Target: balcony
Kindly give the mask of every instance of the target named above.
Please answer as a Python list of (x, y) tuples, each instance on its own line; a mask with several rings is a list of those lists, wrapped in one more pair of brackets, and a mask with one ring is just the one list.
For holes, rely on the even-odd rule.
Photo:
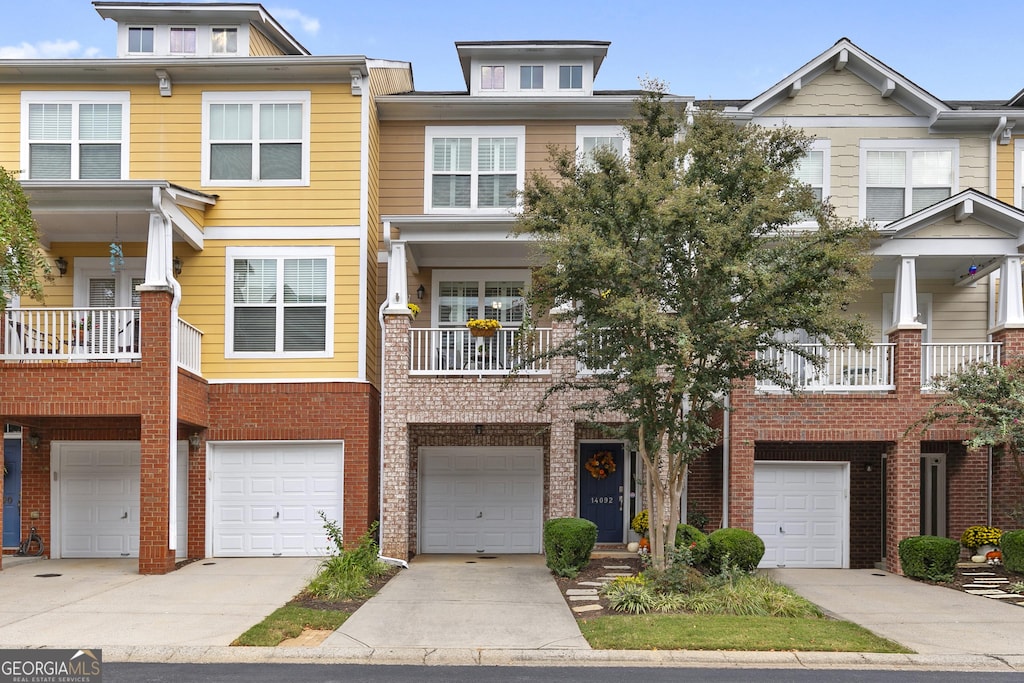
[[(550, 374), (550, 363), (547, 359), (531, 362), (524, 361), (522, 347), (523, 333), (517, 328), (505, 328), (497, 330), (493, 337), (474, 337), (468, 328), (413, 328), (409, 330), (410, 345), (409, 371), (411, 375), (449, 376), (472, 375)], [(547, 352), (551, 344), (551, 329), (536, 329), (536, 337), (531, 342), (530, 355)]]
[(999, 364), (1001, 360), (1001, 343), (985, 342), (983, 343), (922, 343), (922, 389), (928, 391), (933, 389), (935, 378), (953, 373), (975, 363), (986, 363)]
[[(895, 390), (895, 343), (881, 343), (862, 350), (851, 345), (835, 346), (820, 344), (794, 344), (802, 353), (793, 350), (764, 349), (757, 352), (757, 360), (776, 363), (789, 376), (800, 391), (819, 392), (880, 392)], [(759, 380), (756, 385), (757, 391), (772, 392), (784, 391), (783, 387), (768, 380)], [(819, 359), (821, 363), (814, 363), (804, 355)]]
[[(10, 362), (141, 361), (141, 309), (132, 307), (116, 308), (11, 308), (4, 312), (2, 349), (0, 353), (0, 360)], [(200, 361), (202, 333), (190, 324), (178, 319), (178, 366), (198, 375), (202, 373)]]

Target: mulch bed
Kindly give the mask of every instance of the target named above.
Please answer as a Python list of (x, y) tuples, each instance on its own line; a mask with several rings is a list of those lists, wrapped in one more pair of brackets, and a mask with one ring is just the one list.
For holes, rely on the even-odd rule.
[[(573, 613), (577, 619), (591, 618), (597, 615), (616, 614), (622, 614), (610, 610), (606, 599), (602, 597), (597, 601), (578, 602), (569, 600), (566, 590), (570, 589), (587, 588), (597, 588), (593, 586), (580, 586), (580, 582), (595, 582), (612, 572), (623, 572), (630, 571), (634, 574), (638, 574), (643, 569), (639, 557), (617, 557), (593, 558), (585, 569), (584, 568), (576, 578), (555, 577), (556, 583), (570, 608), (586, 604), (600, 604), (604, 610), (591, 612)], [(606, 569), (605, 566), (629, 566), (631, 569)]]
[(388, 572), (382, 576), (371, 579), (371, 584), (367, 594), (363, 597), (337, 601), (331, 601), (320, 599), (305, 592), (301, 593), (287, 603), (289, 605), (321, 610), (353, 612), (361, 606), (372, 597), (394, 576), (402, 569), (390, 565)]
[[(977, 577), (965, 575), (965, 572), (990, 572), (997, 577), (1009, 579), (1007, 583), (996, 587), (1007, 592), (1010, 585), (1019, 582), (1024, 582), (1024, 575), (1007, 570), (1003, 565), (974, 564), (966, 567), (958, 565), (953, 581), (940, 583), (932, 582), (925, 582), (965, 592), (965, 585), (977, 582)], [(1013, 605), (1024, 601), (1024, 594), (1021, 594), (1019, 601), (1009, 600), (999, 600)]]

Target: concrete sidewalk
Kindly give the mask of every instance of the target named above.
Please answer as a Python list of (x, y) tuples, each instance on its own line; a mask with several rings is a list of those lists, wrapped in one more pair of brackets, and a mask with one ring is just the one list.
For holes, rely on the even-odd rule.
[(346, 647), (383, 648), (433, 648), (590, 649), (541, 555), (501, 555), (493, 558), (451, 555), (418, 556), (375, 596), (365, 604), (322, 644), (325, 648)]
[(114, 646), (225, 646), (297, 594), (314, 574), (318, 558), (220, 558), (192, 563), (165, 576), (139, 576), (137, 559), (70, 559), (5, 562), (0, 577), (0, 647), (110, 648)]
[(942, 586), (931, 585), (879, 570), (819, 569), (771, 569), (768, 574), (833, 615), (860, 625), (879, 635), (898, 642), (922, 655), (983, 655), (996, 657), (1013, 656), (1024, 659), (1024, 607), (965, 593)]

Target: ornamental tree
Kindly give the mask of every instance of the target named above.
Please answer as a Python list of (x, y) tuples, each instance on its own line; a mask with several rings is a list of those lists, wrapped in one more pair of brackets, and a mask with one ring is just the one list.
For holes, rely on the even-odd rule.
[[(624, 421), (609, 432), (632, 441), (643, 463), (653, 563), (663, 567), (679, 516), (679, 502), (689, 465), (721, 440), (712, 418), (723, 408), (733, 382), (746, 377), (767, 378), (792, 390), (794, 381), (757, 350), (788, 349), (818, 363), (783, 333), (801, 330), (822, 341), (867, 344), (863, 322), (843, 316), (841, 310), (868, 281), (870, 228), (866, 224), (840, 219), (792, 176), (810, 141), (796, 129), (740, 126), (708, 110), (691, 116), (665, 100), (663, 84), (649, 81), (635, 104), (636, 117), (622, 124), (630, 139), (627, 159), (606, 148), (584, 163), (570, 150), (551, 148), (552, 175), (533, 174), (525, 184), (523, 212), (514, 231), (535, 238), (538, 257), (528, 298), (527, 330), (547, 315), (575, 322), (573, 337), (537, 356), (570, 358), (598, 372), (560, 378), (548, 392), (571, 391), (575, 410), (597, 421), (611, 413)], [(788, 226), (814, 218), (819, 228), (796, 232)]]
[(0, 166), (0, 311), (5, 310), (10, 295), (26, 295), (41, 300), (43, 288), (42, 280), (49, 272), (48, 264), (39, 248), (37, 228), (21, 185), (12, 173)]

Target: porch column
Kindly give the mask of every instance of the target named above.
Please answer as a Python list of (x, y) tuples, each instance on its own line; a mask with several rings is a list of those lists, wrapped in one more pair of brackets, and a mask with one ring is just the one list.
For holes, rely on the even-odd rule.
[(1024, 296), (1022, 291), (1021, 255), (1006, 255), (1003, 260), (1000, 271), (1000, 281), (995, 326), (989, 331), (994, 341), (1002, 343), (1002, 359), (1004, 363), (1016, 357), (1024, 356)]
[(755, 379), (749, 377), (734, 381), (730, 402), (732, 407), (726, 417), (729, 421), (729, 439), (723, 446), (728, 457), (723, 459), (725, 489), (723, 493), (723, 526), (753, 530), (754, 480), (754, 466), (756, 451), (756, 429), (751, 411), (755, 401)]
[(916, 278), (916, 259), (911, 256), (901, 256), (897, 270), (893, 300), (893, 317), (890, 328), (885, 330), (885, 334), (890, 334), (893, 329), (923, 329), (927, 326), (920, 323), (918, 317)]
[(384, 556), (407, 560), (415, 549), (411, 541), (411, 490), (416, 478), (410, 467), (410, 447), (407, 400), (409, 381), (409, 324), (411, 320), (407, 307), (404, 315), (388, 315), (385, 310), (385, 344), (383, 360), (381, 436), (383, 447), (381, 473), (380, 529), (381, 551)]
[(144, 289), (140, 290), (142, 331), (141, 337), (143, 390), (141, 424), (139, 554), (139, 574), (161, 574), (173, 571), (175, 564), (175, 551), (170, 548), (169, 538), (171, 489), (171, 479), (177, 474), (170, 468), (173, 461), (168, 451), (171, 440), (171, 373), (170, 326), (177, 323), (171, 319), (172, 292), (167, 289)]
[(886, 525), (885, 533), (887, 570), (898, 573), (902, 573), (897, 544), (904, 538), (920, 535), (920, 462), (921, 450), (920, 441), (912, 439), (903, 439), (890, 447), (887, 460), (886, 472), (887, 476)]
[(408, 286), (406, 245), (405, 241), (392, 241), (389, 253), (387, 287), (387, 296), (385, 314), (400, 314), (411, 315), (408, 305)]
[[(164, 287), (170, 286), (167, 276), (170, 269), (171, 259), (171, 221), (159, 210), (155, 209), (149, 212), (149, 230), (146, 248), (146, 261), (145, 286)], [(160, 188), (153, 188), (155, 208), (160, 206)]]

